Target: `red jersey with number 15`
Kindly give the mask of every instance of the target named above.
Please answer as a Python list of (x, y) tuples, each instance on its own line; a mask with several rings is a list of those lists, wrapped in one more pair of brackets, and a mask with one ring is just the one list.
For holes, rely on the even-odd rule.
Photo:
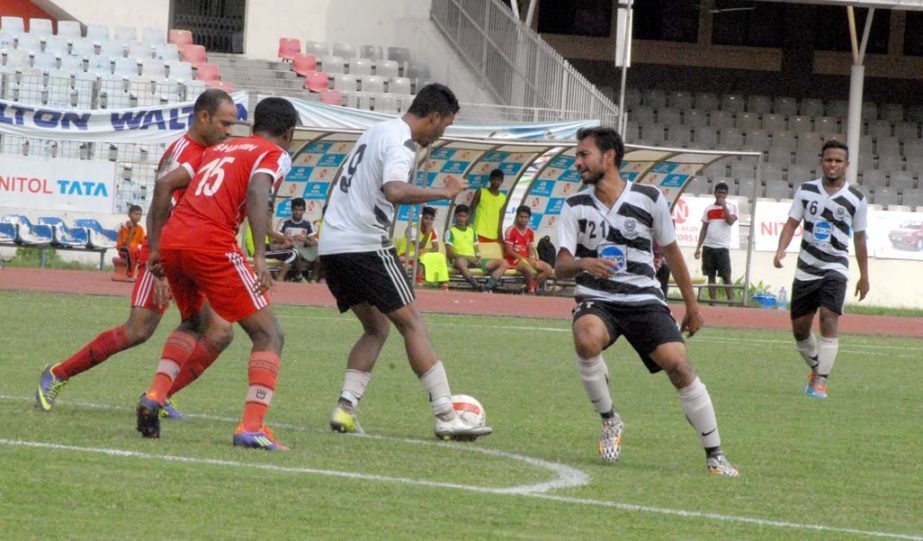
[(277, 145), (261, 137), (252, 136), (208, 147), (202, 157), (200, 166), (163, 230), (160, 245), (165, 248), (194, 248), (201, 251), (224, 252), (232, 245), (236, 246), (237, 230), (247, 214), (247, 192), (251, 178), (258, 173), (268, 173), (273, 179), (273, 188), (291, 169), (291, 160), (287, 152)]

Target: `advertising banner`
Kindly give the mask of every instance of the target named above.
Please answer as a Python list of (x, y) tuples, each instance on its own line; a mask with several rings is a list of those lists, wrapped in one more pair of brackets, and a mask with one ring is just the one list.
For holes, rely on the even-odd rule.
[(46, 160), (39, 158), (0, 154), (0, 207), (34, 210), (94, 212), (107, 215), (113, 211), (116, 163), (105, 161), (66, 159)]
[[(714, 197), (699, 197), (687, 195), (682, 195), (674, 206), (672, 213), (676, 231), (678, 246), (693, 247), (697, 245), (700, 232), (703, 224), (702, 219), (706, 208), (714, 203)], [(740, 248), (740, 222), (738, 219), (731, 227), (730, 249)], [(728, 197), (726, 202), (736, 210), (739, 219), (739, 200), (735, 197)]]

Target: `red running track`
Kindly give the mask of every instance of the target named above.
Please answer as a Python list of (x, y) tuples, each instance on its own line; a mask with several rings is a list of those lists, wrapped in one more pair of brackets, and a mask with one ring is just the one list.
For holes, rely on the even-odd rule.
[[(510, 316), (556, 319), (568, 319), (574, 303), (572, 299), (560, 297), (538, 297), (526, 295), (478, 294), (468, 291), (445, 291), (422, 289), (417, 292), (419, 310), (426, 312), (452, 314)], [(0, 290), (57, 292), (83, 294), (130, 297), (133, 284), (111, 281), (108, 273), (92, 271), (77, 271), (42, 269), (1, 268), (0, 273)], [(754, 308), (702, 306), (702, 313), (708, 327), (783, 330), (791, 329), (787, 311)], [(923, 338), (923, 322), (918, 318), (845, 314), (840, 321), (840, 332), (846, 334), (864, 334)], [(335, 302), (325, 285), (311, 284), (277, 283), (271, 294), (272, 301), (277, 304), (327, 307), (335, 307)], [(677, 319), (683, 316), (684, 306), (675, 304), (670, 307)]]

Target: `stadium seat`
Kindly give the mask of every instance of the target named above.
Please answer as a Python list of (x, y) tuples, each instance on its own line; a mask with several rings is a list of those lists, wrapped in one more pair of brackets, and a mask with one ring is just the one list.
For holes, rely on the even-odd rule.
[(69, 55), (69, 43), (67, 38), (51, 35), (53, 36), (45, 36), (45, 45), (44, 52), (55, 56), (56, 57), (61, 57)]
[(305, 54), (313, 54), (316, 58), (320, 58), (326, 56), (330, 54), (329, 49), (326, 43), (307, 40), (305, 42)]
[(923, 122), (923, 105), (911, 105), (905, 112), (905, 116), (906, 120), (916, 122)]
[(819, 116), (814, 118), (815, 131), (822, 133), (832, 133), (839, 132), (839, 122), (837, 118), (830, 116)]
[(155, 45), (153, 49), (153, 58), (167, 62), (176, 62), (180, 61), (179, 50), (175, 44), (164, 43)]
[(86, 59), (96, 55), (95, 50), (95, 45), (90, 41), (82, 39), (72, 41), (70, 55), (77, 56)]
[(381, 93), (374, 95), (373, 106), (375, 111), (393, 114), (397, 112), (397, 97), (389, 94)]
[(142, 60), (150, 59), (154, 58), (154, 50), (152, 46), (147, 43), (134, 42), (129, 44), (127, 51), (127, 57)]
[(65, 20), (57, 20), (57, 35), (75, 40), (79, 40), (81, 37), (81, 27), (79, 21)]
[(195, 76), (196, 80), (205, 81), (206, 83), (213, 81), (220, 80), (220, 67), (216, 64), (204, 63), (200, 63), (196, 68)]
[(53, 77), (49, 76), (47, 82), (46, 91), (47, 89), (47, 105), (58, 108), (69, 108), (75, 105), (76, 97), (71, 87), (71, 82), (70, 78)]
[(876, 120), (872, 120), (868, 122), (867, 127), (866, 134), (876, 138), (885, 137), (890, 137), (893, 132), (892, 123), (888, 120), (883, 120), (880, 119)]
[(159, 99), (161, 103), (173, 103), (182, 101), (181, 98), (179, 80), (174, 78), (156, 80), (154, 87), (154, 93)]
[(884, 172), (877, 169), (867, 169), (862, 172), (861, 180), (861, 184), (868, 189), (875, 189), (879, 187), (885, 187), (887, 183), (887, 180)]
[(787, 123), (785, 117), (779, 114), (772, 113), (762, 115), (762, 123), (763, 129), (767, 130), (770, 133), (787, 129)]
[[(750, 198), (754, 197), (753, 193), (754, 189), (757, 184), (755, 178), (742, 178), (737, 180), (736, 188), (736, 192), (738, 196)], [(760, 185), (757, 189), (756, 197), (762, 197), (762, 186)]]
[(919, 124), (914, 121), (903, 121), (895, 124), (895, 134), (899, 139), (901, 141), (905, 143), (912, 140), (919, 139), (920, 133)]
[(642, 98), (644, 105), (653, 109), (658, 109), (666, 107), (666, 94), (663, 90), (657, 89), (648, 89), (642, 93)]
[(295, 55), (301, 53), (301, 44), (299, 39), (295, 38), (279, 37), (278, 51), (277, 54), (280, 59), (291, 62), (294, 60)]
[(814, 179), (814, 170), (804, 165), (794, 164), (789, 167), (787, 174), (789, 183), (796, 186), (800, 183)]
[(76, 219), (73, 224), (77, 227), (81, 227), (89, 230), (89, 246), (92, 248), (115, 248), (117, 240), (117, 231), (104, 228), (96, 219)]
[(688, 126), (695, 129), (708, 126), (708, 121), (707, 114), (705, 111), (697, 109), (686, 109), (683, 114), (683, 123)]
[(47, 73), (52, 70), (57, 69), (57, 59), (54, 54), (45, 52), (41, 52), (33, 54), (33, 68), (40, 70), (44, 73)]
[(38, 35), (28, 34), (18, 34), (16, 37), (16, 50), (25, 51), (31, 54), (33, 54), (41, 52), (42, 46), (40, 37)]
[(727, 128), (734, 127), (735, 121), (732, 112), (721, 110), (715, 110), (710, 112), (710, 120), (709, 125), (718, 128)]
[(329, 55), (320, 58), (321, 67), (327, 74), (335, 74), (346, 73), (346, 60), (340, 57)]
[(396, 94), (408, 95), (411, 94), (411, 83), (409, 78), (395, 77), (388, 82), (388, 92)]
[(20, 244), (35, 246), (46, 246), (51, 244), (55, 238), (51, 227), (43, 224), (32, 224), (28, 217), (18, 214), (6, 214), (3, 219), (4, 222), (11, 223), (16, 225), (16, 242)]
[(906, 195), (908, 191), (913, 189), (915, 185), (915, 181), (913, 177), (913, 173), (909, 171), (891, 171), (889, 182), (889, 187), (902, 191)]
[(166, 44), (167, 42), (162, 29), (151, 27), (145, 27), (142, 31), (142, 37), (141, 41), (154, 47)]
[(694, 104), (695, 102), (695, 108), (710, 112), (718, 109), (719, 100), (716, 94), (708, 92), (700, 92), (695, 94)]
[(164, 61), (149, 58), (143, 60), (141, 64), (141, 75), (155, 79), (163, 79), (166, 75), (166, 67)]
[(797, 115), (789, 118), (789, 129), (797, 133), (810, 132), (814, 130), (812, 117)]
[(739, 112), (736, 116), (736, 127), (742, 130), (747, 131), (760, 128), (760, 120), (757, 114), (746, 112)]
[(355, 75), (345, 74), (337, 74), (333, 76), (333, 87), (340, 92), (358, 91), (358, 81)]
[(349, 44), (340, 43), (334, 42), (331, 46), (332, 55), (345, 58), (352, 58), (357, 57), (357, 55), (355, 47)]
[(320, 92), (329, 88), (329, 79), (327, 73), (323, 72), (313, 72), (308, 74), (305, 78), (304, 88), (314, 92)]
[(184, 101), (195, 101), (198, 96), (208, 87), (204, 82), (196, 80), (190, 80), (188, 81), (184, 81), (182, 85), (183, 89)]
[(193, 36), (189, 30), (179, 29), (170, 29), (168, 35), (168, 43), (173, 43), (180, 49), (184, 46), (193, 44)]
[(718, 148), (729, 150), (742, 150), (744, 143), (744, 136), (742, 131), (736, 128), (723, 128), (719, 130), (720, 134)]
[(738, 94), (724, 94), (721, 99), (721, 109), (728, 112), (739, 113), (745, 111), (745, 100), (743, 96)]
[(642, 96), (640, 91), (636, 88), (627, 88), (625, 91), (625, 108), (629, 110), (633, 110), (637, 106), (641, 105), (642, 100)]
[(373, 69), (373, 64), (371, 60), (356, 57), (348, 59), (349, 68), (348, 70), (350, 75), (372, 75)]
[(896, 189), (880, 186), (874, 189), (871, 199), (876, 204), (884, 206), (895, 205), (901, 204), (901, 199)]
[(89, 234), (87, 229), (76, 227), (72, 228), (67, 226), (63, 219), (59, 217), (51, 217), (45, 216), (38, 219), (39, 224), (43, 224), (52, 227), (53, 237), (52, 245), (59, 246), (81, 248), (85, 248), (89, 243)]
[(317, 64), (315, 56), (311, 54), (300, 53), (293, 56), (292, 69), (297, 75), (306, 76), (310, 73), (315, 72), (317, 68)]
[(205, 47), (201, 45), (187, 44), (188, 45), (181, 46), (179, 50), (181, 60), (190, 63), (193, 67), (197, 67), (198, 65), (206, 62), (206, 54)]
[(342, 106), (344, 103), (344, 98), (342, 93), (337, 89), (328, 89), (320, 92), (320, 102), (326, 104), (331, 105)]
[(746, 132), (746, 142), (742, 148), (746, 150), (766, 152), (770, 148), (769, 133), (764, 129), (754, 129)]
[(704, 176), (696, 176), (691, 180), (686, 189), (686, 192), (694, 195), (710, 195), (712, 183), (710, 179)]
[(884, 171), (902, 171), (904, 168), (903, 158), (898, 155), (887, 155), (879, 157), (878, 168)]
[(666, 140), (665, 126), (661, 124), (650, 124), (648, 125), (641, 125), (641, 140), (644, 144), (656, 146), (663, 145)]
[(100, 78), (99, 89), (100, 100), (105, 103), (100, 103), (100, 108), (109, 109), (120, 109), (130, 107), (130, 96), (125, 89), (125, 80), (120, 76), (109, 75)]
[(109, 41), (110, 37), (108, 25), (96, 24), (88, 24), (85, 38), (89, 41), (98, 44)]
[(772, 101), (768, 96), (758, 95), (750, 95), (747, 100), (747, 106), (746, 111), (757, 115), (771, 113), (772, 107)]
[(755, 166), (756, 164), (753, 158), (746, 157), (742, 157), (739, 159), (734, 159), (732, 158), (727, 160), (730, 165), (730, 175), (735, 178), (749, 178), (754, 176), (755, 172)]
[(879, 112), (881, 119), (887, 120), (895, 124), (904, 121), (904, 108), (902, 104), (891, 103), (887, 103), (882, 105)]
[(217, 88), (223, 90), (229, 94), (233, 93), (235, 90), (234, 84), (228, 81), (217, 80), (207, 81), (207, 86), (211, 88)]
[(667, 137), (666, 141), (670, 147), (680, 147), (685, 148), (690, 146), (691, 141), (692, 140), (690, 127), (677, 124), (667, 126)]
[(766, 182), (765, 197), (776, 199), (790, 199), (792, 194), (791, 188), (787, 182), (783, 180), (767, 180)]
[(718, 134), (717, 129), (713, 127), (704, 126), (702, 127), (696, 127), (694, 131), (694, 140), (696, 148), (709, 149), (713, 149), (717, 146), (718, 140)]
[(863, 121), (869, 121), (874, 120), (878, 118), (878, 107), (876, 103), (865, 101), (867, 102), (863, 102), (861, 111), (861, 117)]
[(913, 190), (909, 191), (905, 191), (903, 195), (902, 200), (903, 204), (912, 206), (917, 207), (917, 212), (921, 212), (921, 207), (923, 207), (923, 190)]
[(813, 98), (805, 98), (801, 100), (798, 114), (802, 116), (815, 117), (824, 115), (824, 104), (822, 100)]
[(29, 33), (38, 35), (39, 36), (53, 36), (52, 20), (45, 18), (29, 18)]
[(367, 59), (375, 61), (381, 60), (383, 56), (381, 47), (373, 45), (361, 45), (359, 51), (358, 56), (361, 58)]
[(375, 74), (385, 78), (395, 77), (399, 76), (399, 65), (397, 62), (389, 60), (379, 60), (376, 64)]
[(677, 124), (680, 124), (680, 110), (673, 108), (664, 106), (657, 109), (656, 114), (657, 122), (666, 126)]
[(411, 61), (411, 57), (410, 50), (405, 47), (387, 47), (387, 59), (395, 61), (401, 64), (406, 63)]
[(759, 172), (764, 181), (777, 181), (783, 179), (782, 169), (770, 162), (761, 164)]
[(693, 109), (693, 97), (689, 92), (679, 90), (675, 91), (672, 91), (667, 94), (667, 101), (669, 106), (683, 111), (684, 110)]
[(16, 224), (9, 223), (5, 222), (0, 222), (0, 243), (7, 244), (16, 242), (18, 235), (16, 228)]
[(361, 80), (361, 89), (363, 92), (384, 93), (384, 78), (377, 76), (363, 76)]
[(172, 61), (167, 63), (166, 67), (167, 67), (169, 78), (184, 81), (190, 81), (195, 78), (192, 65), (186, 62), (178, 61)]
[(13, 34), (21, 34), (25, 33), (24, 25), (24, 21), (22, 17), (10, 16), (2, 16), (0, 19), (0, 30)]
[(784, 148), (794, 153), (796, 146), (796, 135), (793, 131), (784, 130), (782, 131), (778, 131), (771, 133), (772, 139), (772, 146)]
[(125, 48), (122, 43), (114, 40), (107, 40), (99, 43), (99, 56), (108, 56), (115, 59), (125, 57)]
[(133, 58), (126, 58), (116, 57), (113, 63), (113, 74), (124, 77), (131, 77), (139, 75), (139, 70), (138, 61)]
[(826, 115), (838, 118), (845, 121), (848, 115), (848, 101), (842, 100), (829, 100), (826, 105), (826, 110), (825, 108)]
[(116, 26), (115, 31), (114, 40), (126, 46), (137, 41), (137, 30), (135, 27), (121, 26)]
[(916, 157), (918, 158), (923, 157), (923, 140), (917, 139), (912, 140), (904, 142), (904, 155), (909, 159)]
[(790, 97), (778, 96), (773, 99), (773, 113), (784, 117), (798, 114), (798, 108), (797, 99)]
[(645, 105), (637, 107), (628, 114), (628, 117), (640, 124), (651, 124), (655, 122), (655, 116), (654, 109)]

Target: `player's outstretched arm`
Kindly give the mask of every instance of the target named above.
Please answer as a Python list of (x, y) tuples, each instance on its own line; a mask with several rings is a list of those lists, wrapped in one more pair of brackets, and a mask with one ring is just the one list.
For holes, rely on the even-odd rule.
[(269, 194), (272, 189), (273, 177), (266, 173), (257, 173), (251, 179), (248, 187), (247, 202), (248, 219), (251, 229), (253, 239), (261, 239), (254, 242), (253, 267), (258, 279), (257, 285), (258, 293), (263, 293), (269, 290), (272, 285), (272, 278), (265, 261), (265, 243), (261, 240), (266, 238), (269, 226), (266, 213), (269, 203)]
[(426, 188), (417, 186), (404, 182), (386, 182), (382, 188), (386, 199), (393, 204), (415, 204), (444, 199), (454, 200), (457, 195), (468, 187), (468, 182), (458, 177), (450, 175), (446, 179), (445, 185), (439, 188), (435, 187)]
[(775, 255), (774, 256), (773, 263), (776, 268), (782, 268), (782, 260), (785, 256), (785, 252), (793, 237), (796, 229), (800, 222), (793, 218), (789, 217), (782, 229), (780, 233), (778, 247)]
[(681, 326), (681, 330), (688, 332), (688, 336), (693, 336), (704, 324), (704, 320), (700, 314), (690, 275), (681, 252), (675, 241), (662, 248), (662, 253), (681, 292), (686, 308), (685, 314)]
[(868, 277), (868, 252), (865, 231), (854, 232), (853, 242), (855, 249), (856, 257), (860, 273), (860, 277), (857, 283), (855, 292), (861, 302), (866, 297), (870, 289), (870, 285)]

